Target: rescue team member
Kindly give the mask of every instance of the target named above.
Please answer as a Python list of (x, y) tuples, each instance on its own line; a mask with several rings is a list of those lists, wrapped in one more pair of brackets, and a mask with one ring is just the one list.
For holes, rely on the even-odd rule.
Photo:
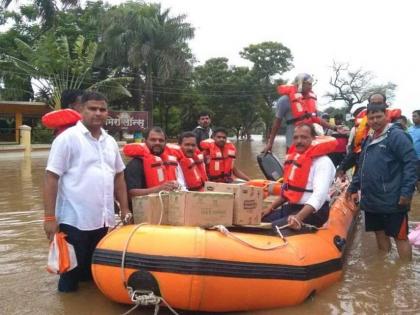
[(312, 88), (313, 79), (309, 74), (301, 73), (295, 79), (293, 85), (280, 85), (278, 88), (278, 93), (283, 96), (280, 97), (276, 104), (276, 115), (267, 144), (263, 151), (264, 153), (272, 150), (273, 143), (278, 131), (281, 126), (281, 122), (284, 117), (286, 121), (287, 126), (286, 131), (286, 144), (287, 150), (291, 145), (295, 126), (300, 123), (317, 123), (326, 128), (336, 130), (335, 126), (331, 125), (321, 118), (317, 117), (316, 95), (313, 93)]
[(342, 161), (346, 155), (347, 149), (347, 145), (350, 131), (348, 127), (343, 124), (343, 114), (336, 114), (334, 117), (334, 122), (337, 127), (337, 131), (330, 131), (325, 134), (333, 137), (337, 139), (337, 146), (333, 153), (328, 155), (332, 161), (335, 167), (339, 166)]
[(83, 90), (64, 90), (61, 95), (61, 110), (52, 111), (46, 114), (42, 117), (42, 123), (46, 128), (54, 129), (54, 136), (57, 136), (66, 129), (75, 125), (81, 118), (80, 114), (82, 110), (81, 98), (83, 94)]
[(205, 159), (207, 175), (209, 180), (215, 182), (232, 183), (234, 180), (233, 176), (246, 181), (251, 180), (248, 176), (235, 166), (234, 163), (236, 156), (236, 148), (227, 138), (227, 132), (225, 128), (216, 128), (213, 133), (213, 138), (202, 141), (201, 146)]
[(44, 229), (48, 239), (52, 240), (55, 233), (59, 230), (67, 235), (66, 240), (74, 246), (77, 259), (78, 266), (74, 269), (61, 275), (58, 284), (58, 291), (63, 292), (77, 291), (79, 281), (91, 279), (91, 258), (96, 245), (107, 232), (108, 228), (115, 225), (114, 206), (114, 195), (121, 205), (121, 219), (125, 218), (129, 212), (127, 202), (126, 186), (123, 171), (125, 167), (120, 155), (118, 146), (115, 140), (102, 129), (107, 117), (107, 100), (102, 94), (95, 92), (84, 92), (81, 101), (81, 108), (82, 120), (62, 133), (53, 141), (47, 164), (44, 185), (44, 196), (45, 210)]
[(134, 158), (126, 165), (125, 176), (129, 197), (141, 196), (162, 191), (171, 191), (179, 189), (185, 189), (185, 184), (184, 177), (178, 163), (177, 156), (166, 144), (166, 135), (160, 127), (153, 127), (145, 131), (145, 143), (137, 143), (126, 145), (123, 150), (125, 155)]
[(353, 198), (356, 202), (358, 198), (357, 193), (360, 189), (360, 207), (365, 213), (365, 225), (366, 231), (375, 231), (378, 248), (387, 252), (391, 250), (391, 244), (390, 237), (394, 238), (400, 258), (411, 259), (411, 247), (408, 241), (408, 212), (410, 208), (411, 200), (417, 178), (415, 170), (416, 156), (410, 136), (404, 132), (399, 124), (390, 124), (387, 118), (385, 104), (369, 104), (367, 108), (368, 125), (375, 131), (364, 141), (359, 161), (359, 171), (353, 178), (346, 194), (347, 199)]
[(193, 132), (183, 132), (180, 136), (178, 142), (180, 149), (179, 163), (183, 173), (187, 189), (191, 191), (199, 191), (203, 189), (205, 183), (208, 179), (205, 166), (203, 154), (198, 150), (197, 146), (196, 137)]
[[(357, 163), (361, 150), (362, 143), (368, 135), (370, 128), (366, 114), (366, 110), (359, 110), (355, 120), (355, 134), (348, 152), (340, 164), (337, 170), (337, 177), (343, 177), (346, 171), (355, 166), (356, 166), (355, 174), (357, 171)], [(377, 104), (379, 105), (384, 104), (387, 108), (386, 101), (386, 96), (381, 93), (375, 93), (370, 95), (368, 99), (368, 104)], [(401, 114), (401, 110), (397, 109), (387, 110), (386, 114), (389, 122), (392, 122), (398, 118)]]
[(358, 104), (356, 104), (351, 108), (350, 113), (353, 117), (352, 119), (354, 124), (350, 131), (347, 148), (347, 154), (352, 151), (353, 145), (353, 141), (355, 136), (356, 130), (362, 120), (359, 118), (358, 117), (360, 113), (366, 110), (366, 105)]
[(291, 229), (300, 229), (303, 223), (314, 225), (318, 227), (322, 226), (327, 220), (329, 215), (329, 189), (334, 179), (335, 171), (334, 165), (327, 155), (334, 151), (337, 143), (336, 139), (328, 136), (316, 137), (315, 127), (312, 124), (304, 123), (295, 127), (293, 138), (293, 144), (288, 153), (286, 159), (284, 166), (284, 182), (281, 196), (272, 203), (270, 207), (264, 210), (263, 222), (272, 222), (272, 226), (282, 226), (289, 224)]
[(204, 111), (199, 113), (197, 121), (198, 125), (192, 132), (195, 134), (198, 146), (201, 149), (200, 145), (201, 141), (211, 138), (213, 133), (212, 129), (210, 128), (211, 120), (210, 115), (208, 112)]

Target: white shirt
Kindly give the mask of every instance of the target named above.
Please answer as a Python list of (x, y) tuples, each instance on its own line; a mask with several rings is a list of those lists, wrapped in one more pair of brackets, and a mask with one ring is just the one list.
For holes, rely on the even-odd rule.
[(335, 169), (334, 165), (329, 157), (325, 156), (323, 156), (314, 159), (310, 169), (308, 180), (306, 187), (307, 190), (313, 190), (313, 192), (304, 192), (298, 204), (307, 204), (313, 207), (317, 212), (325, 202), (330, 200), (329, 193), (330, 187), (334, 180), (335, 174)]
[(66, 130), (55, 139), (52, 145), (46, 169), (60, 176), (55, 211), (58, 223), (71, 225), (81, 230), (94, 230), (102, 227), (115, 225), (114, 206), (114, 183), (115, 175), (123, 171), (125, 167), (120, 155), (118, 146), (115, 140), (102, 129), (99, 139), (95, 139), (84, 125), (79, 121), (76, 125)]
[(186, 183), (185, 182), (185, 178), (181, 167), (179, 163), (178, 164), (176, 170), (176, 176), (178, 184), (179, 184), (180, 190), (185, 191), (187, 191)]

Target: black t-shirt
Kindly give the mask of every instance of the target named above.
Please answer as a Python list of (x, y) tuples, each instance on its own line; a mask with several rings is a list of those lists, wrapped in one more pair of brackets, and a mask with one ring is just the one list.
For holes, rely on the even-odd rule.
[(210, 138), (210, 128), (205, 129), (199, 126), (198, 126), (192, 131), (196, 136), (197, 144), (201, 151), (200, 142), (201, 144), (201, 140), (202, 141)]
[(142, 159), (137, 158), (133, 158), (126, 166), (124, 173), (126, 183), (128, 191), (131, 189), (142, 189), (147, 188), (144, 174), (144, 170), (143, 163)]

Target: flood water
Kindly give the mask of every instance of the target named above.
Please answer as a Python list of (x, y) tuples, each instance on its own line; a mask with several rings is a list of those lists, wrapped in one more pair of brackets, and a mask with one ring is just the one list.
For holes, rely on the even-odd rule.
[[(106, 299), (92, 283), (82, 283), (79, 292), (70, 294), (60, 294), (56, 291), (57, 277), (48, 273), (46, 267), (48, 244), (42, 229), (43, 208), (42, 199), (42, 181), (47, 157), (28, 159), (19, 158), (13, 159), (4, 159), (0, 157), (0, 314), (121, 314), (128, 310), (128, 306), (114, 303)], [(342, 281), (323, 291), (301, 305), (285, 309), (254, 312), (246, 314), (376, 314), (420, 314), (420, 251), (414, 250), (414, 260), (409, 263), (399, 263), (395, 247), (390, 254), (382, 255), (377, 252), (374, 236), (363, 231), (363, 226), (359, 222), (354, 235), (354, 239), (349, 249)], [(253, 178), (262, 178), (255, 157), (264, 145), (259, 139), (249, 142), (243, 141), (237, 142), (239, 159), (237, 165)], [(416, 195), (410, 217), (410, 221), (420, 221), (420, 195)], [(281, 154), (282, 141), (275, 142), (274, 152)], [(142, 310), (134, 311), (133, 314), (153, 314), (152, 310)]]

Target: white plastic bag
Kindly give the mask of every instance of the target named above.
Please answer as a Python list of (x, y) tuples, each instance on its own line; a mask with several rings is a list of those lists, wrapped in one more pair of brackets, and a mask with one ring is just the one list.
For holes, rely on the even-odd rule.
[(73, 245), (69, 244), (65, 239), (66, 235), (61, 232), (55, 234), (53, 240), (50, 244), (50, 249), (49, 251), (47, 268), (48, 272), (55, 274), (61, 274), (69, 271), (77, 267), (77, 260), (75, 252)]

